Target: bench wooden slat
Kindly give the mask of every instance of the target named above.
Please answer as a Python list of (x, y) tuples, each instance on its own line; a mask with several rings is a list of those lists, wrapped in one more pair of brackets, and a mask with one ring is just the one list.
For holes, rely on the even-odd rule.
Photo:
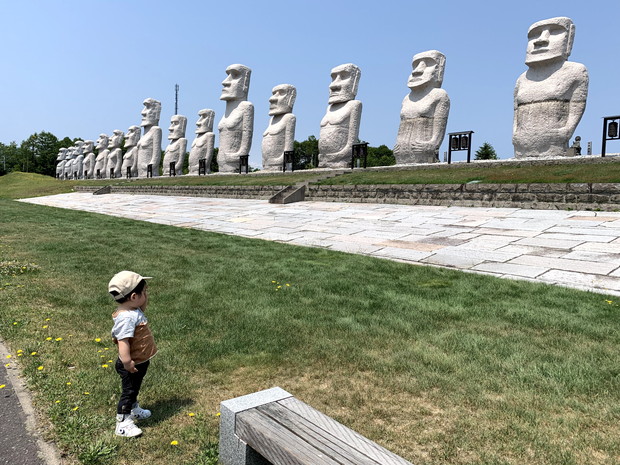
[(350, 445), (356, 449), (377, 462), (382, 465), (414, 465), (404, 459), (338, 422), (326, 415), (293, 397), (276, 402), (302, 417), (307, 419), (313, 424), (318, 426), (343, 442)]
[(308, 465), (307, 457), (312, 457), (312, 465), (334, 465), (334, 461), (325, 456), (322, 452), (311, 445), (300, 441), (299, 437), (277, 423), (272, 421), (255, 409), (237, 413), (235, 427), (237, 436), (274, 465)]
[(266, 415), (274, 421), (295, 433), (301, 440), (309, 443), (321, 451), (327, 456), (333, 459), (335, 463), (345, 465), (383, 465), (383, 462), (378, 462), (357, 450), (352, 445), (345, 443), (324, 429), (285, 407), (275, 402), (258, 407), (257, 410)]

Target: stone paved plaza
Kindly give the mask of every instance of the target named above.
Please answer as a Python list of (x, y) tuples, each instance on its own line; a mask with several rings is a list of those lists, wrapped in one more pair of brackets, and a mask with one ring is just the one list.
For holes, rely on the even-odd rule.
[(539, 281), (620, 296), (620, 212), (526, 210), (514, 208), (481, 208), (306, 202), (284, 205), (269, 204), (266, 200), (250, 200), (113, 194), (96, 196), (88, 193), (72, 193), (21, 200), (29, 203), (92, 212), (144, 221), (305, 246), (318, 247), (423, 265), (434, 265), (509, 278)]

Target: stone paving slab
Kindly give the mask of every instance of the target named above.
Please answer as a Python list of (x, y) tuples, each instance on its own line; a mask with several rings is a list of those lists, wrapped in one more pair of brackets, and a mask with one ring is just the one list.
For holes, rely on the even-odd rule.
[(175, 226), (282, 242), (303, 246), (319, 247), (424, 265), (441, 266), (500, 277), (542, 282), (620, 296), (620, 213), (612, 212), (529, 210), (514, 208), (483, 208), (308, 202), (285, 205), (270, 204), (264, 200), (254, 200), (113, 194), (94, 196), (88, 193), (73, 193), (21, 200), (30, 203), (79, 210)]

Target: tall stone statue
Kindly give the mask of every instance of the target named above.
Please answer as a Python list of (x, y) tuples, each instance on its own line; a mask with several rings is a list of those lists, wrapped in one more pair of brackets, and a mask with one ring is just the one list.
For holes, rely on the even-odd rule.
[(358, 141), (362, 107), (361, 101), (355, 100), (362, 71), (355, 65), (350, 63), (337, 66), (331, 70), (331, 77), (332, 81), (329, 87), (329, 97), (327, 111), (321, 122), (319, 145), (319, 167), (332, 168), (342, 168), (350, 166), (352, 154), (352, 145)]
[(138, 177), (146, 177), (148, 172), (148, 167), (152, 166), (152, 176), (155, 177), (159, 176), (159, 170), (161, 158), (162, 129), (158, 126), (161, 110), (161, 103), (154, 99), (148, 98), (143, 102), (144, 108), (141, 113), (142, 117), (141, 125), (144, 129), (144, 132), (138, 143), (137, 149)]
[(513, 143), (516, 158), (529, 157), (558, 157), (567, 155), (568, 143), (576, 128), (585, 110), (589, 79), (587, 70), (583, 64), (567, 61), (572, 49), (575, 31), (575, 27), (571, 19), (566, 17), (557, 17), (533, 23), (528, 32), (528, 42), (525, 62), (529, 69), (517, 79), (514, 95)]
[(72, 179), (73, 175), (72, 167), (75, 156), (75, 147), (69, 147), (66, 153), (64, 168), (63, 179), (68, 180)]
[(185, 159), (185, 155), (187, 146), (187, 140), (185, 136), (187, 117), (180, 115), (173, 115), (171, 118), (171, 124), (169, 128), (169, 133), (168, 138), (170, 142), (165, 151), (163, 165), (163, 175), (166, 176), (170, 174), (170, 164), (174, 163), (176, 175), (182, 175), (183, 164)]
[(130, 177), (138, 177), (137, 160), (137, 146), (141, 136), (141, 128), (134, 125), (130, 126), (125, 136), (125, 146), (126, 152), (123, 157), (121, 168), (121, 176), (127, 176), (127, 169), (129, 168)]
[(289, 84), (284, 84), (273, 87), (272, 91), (272, 95), (269, 100), (270, 105), (269, 110), (270, 119), (269, 126), (263, 134), (262, 147), (262, 159), (263, 169), (269, 171), (281, 171), (283, 166), (283, 157), (284, 151), (292, 151), (294, 147), (294, 142), (296, 121), (296, 117), (292, 112), (296, 96), (296, 88)]
[(84, 179), (94, 179), (94, 174), (95, 160), (96, 158), (94, 152), (94, 142), (91, 140), (85, 140), (83, 148), (84, 157), (83, 166), (83, 175)]
[(431, 163), (439, 161), (438, 157), (439, 149), (445, 135), (450, 105), (449, 97), (445, 90), (441, 89), (445, 66), (445, 56), (437, 50), (431, 50), (414, 55), (412, 62), (412, 71), (407, 84), (411, 91), (402, 101), (400, 116), (400, 123), (394, 153), (397, 164)]
[(67, 148), (60, 148), (59, 151), (56, 161), (58, 162), (56, 166), (56, 177), (59, 179), (63, 179), (64, 175), (64, 168), (66, 156)]
[(252, 103), (247, 101), (251, 74), (251, 69), (241, 64), (233, 64), (226, 69), (227, 77), (222, 83), (223, 87), (220, 99), (226, 101), (226, 108), (225, 113), (218, 125), (220, 135), (217, 159), (220, 172), (226, 173), (235, 172), (240, 168), (240, 156), (249, 155), (252, 141), (254, 118), (254, 108)]
[(124, 132), (120, 130), (114, 130), (112, 136), (109, 141), (108, 147), (109, 153), (107, 159), (107, 174), (111, 177), (118, 178), (122, 177), (122, 151), (121, 147), (124, 136)]
[(84, 148), (84, 141), (79, 140), (75, 142), (75, 157), (73, 160), (72, 165), (73, 179), (83, 179), (83, 166), (84, 156), (83, 152)]
[(96, 147), (98, 151), (95, 161), (94, 172), (93, 174), (96, 179), (98, 177), (103, 179), (107, 178), (107, 163), (109, 152), (108, 148), (109, 142), (109, 137), (105, 134), (100, 134), (100, 135), (96, 142)]
[(213, 132), (213, 125), (215, 116), (215, 112), (210, 109), (203, 109), (198, 112), (199, 118), (196, 124), (197, 128), (194, 132), (197, 134), (192, 144), (189, 157), (189, 175), (199, 175), (200, 160), (205, 160), (205, 175), (209, 170), (214, 150), (215, 135)]

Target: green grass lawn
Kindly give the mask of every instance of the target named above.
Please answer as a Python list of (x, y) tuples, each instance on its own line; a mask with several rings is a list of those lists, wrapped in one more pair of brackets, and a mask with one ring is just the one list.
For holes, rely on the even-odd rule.
[[(20, 364), (35, 395), (37, 407), (50, 422), (50, 434), (71, 458), (87, 464), (214, 464), (218, 435), (218, 406), (221, 401), (276, 385), (416, 464), (517, 464), (548, 465), (620, 463), (620, 307), (611, 297), (534, 283), (512, 281), (437, 268), (416, 266), (360, 256), (295, 246), (0, 200), (0, 332), (13, 354), (7, 362)], [(106, 292), (111, 275), (126, 268), (152, 277), (148, 315), (160, 350), (145, 381), (140, 404), (153, 410), (153, 417), (142, 423), (145, 435), (136, 441), (113, 437), (115, 407), (120, 389), (111, 361), (117, 357), (110, 335), (113, 302)]]

